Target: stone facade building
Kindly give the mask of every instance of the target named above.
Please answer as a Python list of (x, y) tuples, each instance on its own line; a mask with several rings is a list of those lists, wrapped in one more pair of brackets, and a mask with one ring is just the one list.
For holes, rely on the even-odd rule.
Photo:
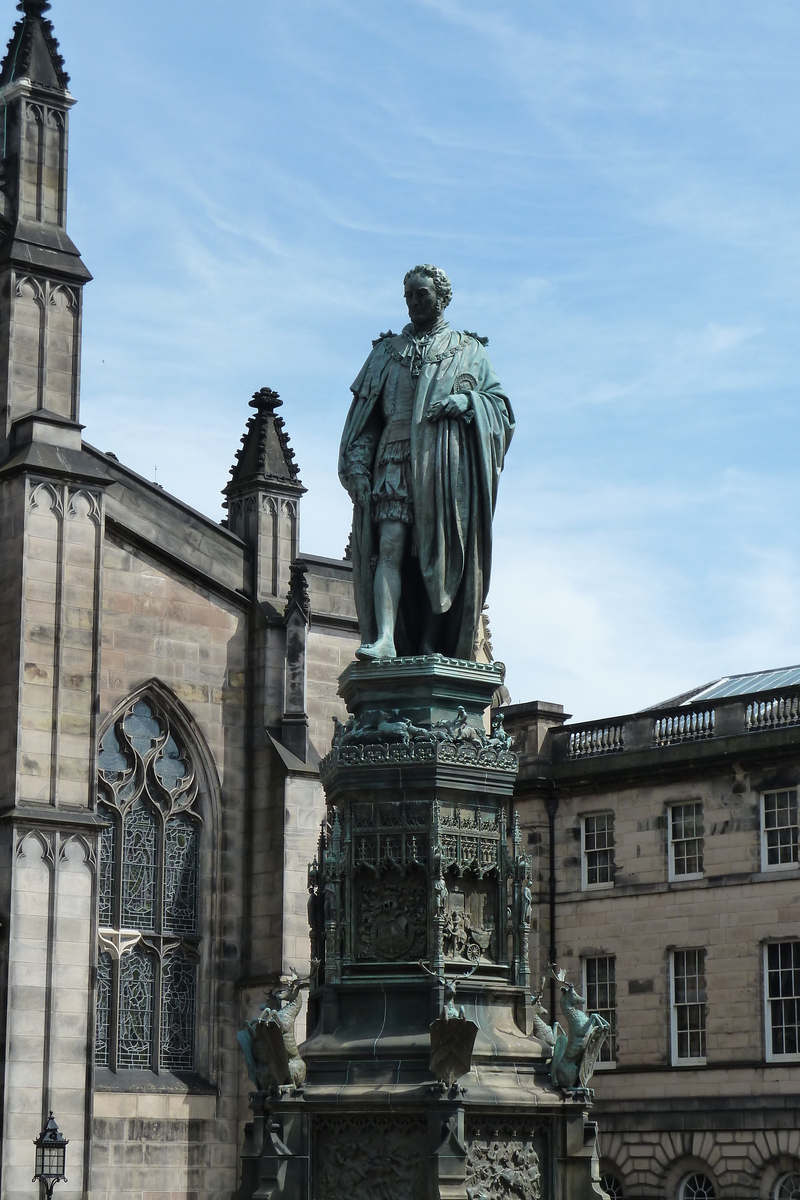
[(800, 669), (728, 678), (648, 711), (572, 726), (558, 705), (516, 705), (507, 710), (506, 727), (516, 733), (523, 760), (516, 795), (522, 822), (538, 859), (539, 907), (532, 939), (535, 972), (554, 960), (583, 985), (589, 1008), (607, 1016), (613, 1031), (594, 1079), (604, 1181), (612, 1196), (691, 1200), (713, 1196), (785, 1200), (800, 1193), (800, 1135), (796, 1105), (800, 1082), (800, 868), (798, 860), (798, 784), (800, 780)]

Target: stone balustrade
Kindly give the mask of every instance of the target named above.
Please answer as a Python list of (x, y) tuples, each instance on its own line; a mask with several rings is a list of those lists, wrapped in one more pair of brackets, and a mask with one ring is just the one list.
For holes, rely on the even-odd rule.
[(714, 736), (715, 718), (715, 709), (697, 711), (693, 709), (656, 717), (653, 736), (654, 745), (663, 746), (688, 741), (710, 738)]
[(582, 727), (569, 734), (569, 758), (580, 758), (622, 751), (624, 747), (624, 724), (606, 724)]
[(754, 700), (747, 705), (745, 716), (745, 728), (749, 731), (759, 729), (796, 725), (800, 722), (800, 692), (786, 697), (773, 697), (768, 699)]
[(549, 733), (554, 761), (575, 761), (607, 755), (668, 748), (689, 742), (711, 741), (716, 738), (750, 734), (800, 725), (800, 687), (794, 687), (779, 695), (764, 693), (748, 697), (739, 696), (717, 699), (714, 703), (678, 705), (591, 722), (564, 726)]

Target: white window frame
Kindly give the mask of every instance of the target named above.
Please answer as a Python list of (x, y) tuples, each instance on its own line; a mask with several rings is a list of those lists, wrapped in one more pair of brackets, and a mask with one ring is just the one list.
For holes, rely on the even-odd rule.
[(772, 1195), (773, 1200), (780, 1200), (780, 1190), (787, 1179), (797, 1179), (800, 1174), (797, 1170), (783, 1171), (773, 1185), (771, 1196)]
[(602, 1010), (614, 1012), (614, 1018), (609, 1036), (603, 1044), (605, 1047), (611, 1039), (612, 1051), (612, 1059), (602, 1060), (598, 1057), (594, 1068), (595, 1072), (605, 1070), (614, 1070), (617, 1064), (616, 1055), (617, 1004), (616, 956), (608, 953), (608, 955), (590, 955), (582, 959), (582, 972), (583, 994), (586, 999), (586, 1012), (599, 1011), (589, 1004), (588, 962), (600, 959), (607, 959), (612, 961), (614, 965), (614, 1002), (613, 1010)]
[(711, 1176), (708, 1172), (700, 1169), (694, 1169), (682, 1177), (679, 1185), (677, 1193), (678, 1200), (686, 1200), (686, 1189), (689, 1181), (698, 1176), (701, 1176), (707, 1180), (711, 1186), (712, 1197), (716, 1198), (717, 1194), (717, 1189)]
[(799, 944), (796, 939), (776, 940), (778, 939), (763, 944), (763, 970), (764, 1020), (766, 1063), (785, 1063), (800, 1062), (800, 1053), (777, 1054), (772, 1051), (772, 1037), (771, 1012), (769, 990), (769, 975), (768, 954), (770, 947), (777, 945), (792, 944)]
[[(598, 812), (587, 813), (581, 815), (581, 884), (583, 891), (599, 891), (613, 889), (614, 885), (616, 840), (615, 831), (615, 814), (610, 810)], [(606, 881), (589, 883), (588, 878), (588, 863), (586, 841), (586, 821), (599, 817), (611, 817), (612, 823), (612, 846), (611, 880)]]
[[(794, 792), (796, 803), (798, 799), (797, 794), (797, 788), (779, 788), (760, 793), (760, 828), (761, 868), (762, 872), (791, 871), (800, 871), (800, 862), (769, 864), (768, 859), (768, 844), (766, 824), (766, 796), (773, 796), (785, 792)], [(800, 808), (798, 808), (798, 822), (800, 825)], [(797, 857), (800, 861), (800, 853)]]
[(668, 806), (668, 878), (670, 882), (698, 880), (703, 878), (703, 870), (696, 872), (676, 872), (675, 849), (676, 840), (681, 842), (691, 840), (700, 841), (700, 854), (702, 858), (704, 854), (704, 835), (690, 839), (683, 838), (675, 839), (673, 835), (673, 814), (676, 809), (691, 807), (699, 808), (701, 816), (701, 825), (703, 824), (704, 810), (702, 802), (694, 801), (675, 802)]
[[(688, 1067), (700, 1067), (706, 1065), (706, 1055), (688, 1058), (680, 1058), (678, 1052), (678, 1030), (677, 1025), (678, 1005), (676, 1001), (675, 978), (675, 955), (689, 952), (702, 952), (704, 956), (704, 979), (705, 977), (705, 947), (678, 947), (669, 951), (670, 1000), (671, 1065), (675, 1066)], [(704, 1016), (704, 1040), (707, 1048), (708, 1011), (707, 1000), (703, 1000)]]

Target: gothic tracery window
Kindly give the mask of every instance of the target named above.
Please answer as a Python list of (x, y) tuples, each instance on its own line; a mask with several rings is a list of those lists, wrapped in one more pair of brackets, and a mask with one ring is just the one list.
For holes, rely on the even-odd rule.
[(97, 1065), (116, 1069), (194, 1070), (195, 1016), (199, 948), (198, 887), (201, 829), (196, 772), (189, 752), (158, 702), (148, 695), (133, 701), (103, 735), (98, 758), (98, 812), (110, 821), (101, 838), (99, 872), (99, 932), (95, 1058)]

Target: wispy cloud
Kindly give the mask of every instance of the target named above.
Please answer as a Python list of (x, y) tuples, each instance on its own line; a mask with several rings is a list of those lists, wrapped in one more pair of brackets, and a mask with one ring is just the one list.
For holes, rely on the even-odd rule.
[(376, 333), (402, 323), (401, 275), (415, 261), (441, 261), (455, 282), (452, 323), (491, 335), (490, 352), (515, 406), (519, 426), (502, 483), (491, 604), (496, 650), (508, 660), (514, 697), (561, 700), (581, 716), (624, 710), (668, 696), (718, 673), (800, 659), (800, 622), (791, 603), (800, 570), (794, 515), (798, 508), (800, 261), (800, 11), (786, 0), (657, 3), (651, 0), (555, 5), (533, 0), (409, 0), (402, 15), (390, 0), (297, 0), (289, 6), (242, 0), (235, 15), (211, 0), (169, 7), (155, 0), (113, 7), (101, 0), (76, 0), (53, 13), (80, 103), (72, 119), (70, 228), (96, 278), (86, 297), (83, 404), (88, 438), (119, 455), (213, 517), (256, 387), (277, 386), (308, 491), (303, 503), (303, 545), (337, 555), (346, 541), (350, 506), (335, 477), (336, 447), (352, 381)]

